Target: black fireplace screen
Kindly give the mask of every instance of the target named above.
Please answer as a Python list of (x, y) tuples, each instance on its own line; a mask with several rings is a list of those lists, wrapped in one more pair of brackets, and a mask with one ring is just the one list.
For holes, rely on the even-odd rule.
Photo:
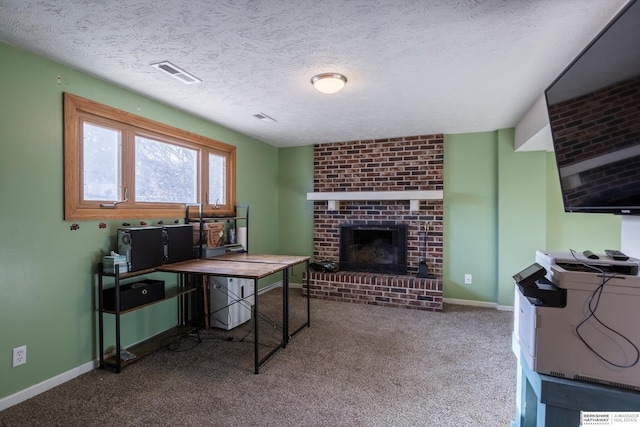
[(403, 275), (407, 274), (407, 225), (340, 225), (340, 270), (347, 271), (374, 272)]

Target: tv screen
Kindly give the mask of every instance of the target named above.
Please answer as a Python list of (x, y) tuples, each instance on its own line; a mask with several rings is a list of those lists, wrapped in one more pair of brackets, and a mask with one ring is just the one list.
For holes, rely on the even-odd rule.
[(640, 215), (640, 1), (632, 0), (582, 52), (545, 91), (551, 131), (560, 180), (564, 207), (566, 212), (591, 212)]

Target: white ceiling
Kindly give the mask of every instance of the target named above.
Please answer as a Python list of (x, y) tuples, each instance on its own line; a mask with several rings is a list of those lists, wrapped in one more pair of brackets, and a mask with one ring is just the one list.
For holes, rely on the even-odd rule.
[[(0, 0), (0, 40), (14, 45), (202, 117), (275, 146), (296, 146), (328, 142), (438, 133), (463, 133), (513, 127), (553, 80), (624, 5), (628, 0), (220, 0), (216, 1), (134, 0), (103, 1), (91, 0)], [(320, 72), (340, 72), (349, 79), (340, 93), (328, 96), (314, 90), (309, 79)], [(203, 80), (188, 86), (149, 65), (166, 59)], [(275, 118), (277, 123), (265, 123), (252, 116), (260, 112)]]

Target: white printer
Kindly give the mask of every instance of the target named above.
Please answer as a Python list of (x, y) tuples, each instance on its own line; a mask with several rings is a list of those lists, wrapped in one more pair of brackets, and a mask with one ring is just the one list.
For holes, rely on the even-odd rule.
[[(516, 284), (514, 308), (514, 336), (529, 367), (538, 373), (640, 390), (640, 278), (638, 274), (639, 260), (631, 258), (626, 261), (616, 261), (602, 254), (598, 260), (590, 259), (579, 253), (561, 252), (537, 251), (535, 269), (539, 267), (546, 270), (546, 277), (538, 280), (534, 283)], [(563, 303), (545, 307), (544, 301), (530, 296), (538, 284), (542, 291), (544, 286), (554, 288), (563, 298), (550, 300)], [(583, 264), (598, 268), (603, 274)], [(521, 276), (515, 275), (517, 281)]]
[(602, 269), (606, 272), (637, 276), (640, 260), (631, 258), (625, 261), (620, 261), (603, 254), (597, 254), (598, 259), (591, 259), (580, 252), (556, 251), (536, 251), (535, 262), (544, 267), (548, 273), (547, 278), (553, 282), (553, 271), (550, 266), (557, 265), (569, 271), (581, 270), (592, 272), (597, 272), (584, 266), (584, 264)]

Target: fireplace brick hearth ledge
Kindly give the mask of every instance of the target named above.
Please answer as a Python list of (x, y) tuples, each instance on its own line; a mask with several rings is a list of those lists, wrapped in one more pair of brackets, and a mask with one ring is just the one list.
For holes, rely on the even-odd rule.
[[(310, 296), (315, 298), (346, 302), (398, 307), (440, 312), (443, 310), (442, 293), (442, 280), (438, 278), (420, 278), (413, 276), (404, 276), (373, 273), (340, 271), (336, 272), (323, 272), (311, 271), (309, 279)], [(306, 285), (302, 288), (306, 295)], [(307, 283), (305, 277), (303, 283)]]

